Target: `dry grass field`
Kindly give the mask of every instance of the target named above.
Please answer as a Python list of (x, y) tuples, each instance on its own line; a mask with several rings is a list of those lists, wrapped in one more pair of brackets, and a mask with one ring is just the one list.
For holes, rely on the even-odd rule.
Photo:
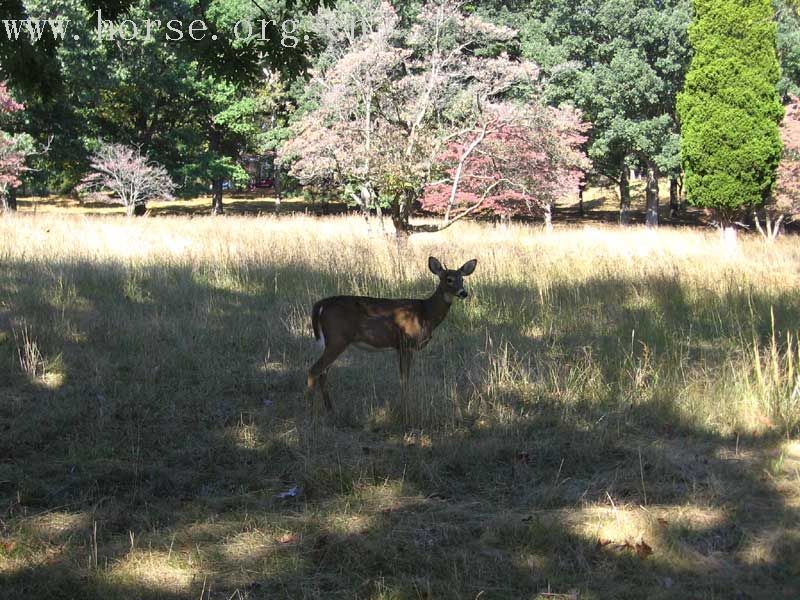
[[(711, 233), (565, 227), (547, 235), (537, 228), (460, 224), (441, 234), (415, 236), (402, 250), (355, 218), (261, 217), (130, 219), (57, 213), (0, 218), (0, 597), (25, 599), (498, 598), (800, 598), (800, 243), (788, 237), (768, 246), (753, 236), (728, 249)], [(411, 298), (431, 293), (435, 283), (425, 264), (431, 254), (454, 266), (476, 256), (479, 267), (467, 283), (471, 298), (455, 307), (417, 360), (408, 406), (400, 406), (396, 357), (348, 350), (330, 372), (335, 415), (303, 403), (305, 371), (317, 356), (310, 330), (309, 308), (318, 298), (339, 293)]]

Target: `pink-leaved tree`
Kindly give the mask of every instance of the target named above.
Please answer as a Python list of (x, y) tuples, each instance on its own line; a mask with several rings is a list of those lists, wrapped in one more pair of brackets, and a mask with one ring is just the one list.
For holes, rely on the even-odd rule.
[(782, 229), (782, 224), (787, 221), (793, 220), (800, 210), (800, 99), (796, 96), (790, 96), (780, 128), (780, 132), (783, 148), (781, 160), (778, 167), (775, 187), (771, 201), (763, 208), (764, 226), (762, 225), (758, 209), (754, 211), (753, 216), (757, 231), (768, 241), (776, 240)]
[[(538, 69), (532, 63), (512, 57), (502, 51), (518, 35), (513, 29), (489, 23), (478, 16), (463, 11), (462, 3), (452, 0), (428, 0), (411, 24), (405, 26), (390, 3), (377, 0), (351, 0), (331, 9), (322, 9), (315, 18), (317, 37), (326, 45), (308, 88), (307, 105), (312, 106), (294, 126), (295, 135), (279, 150), (280, 161), (291, 166), (290, 174), (304, 184), (325, 181), (353, 191), (352, 196), (365, 209), (389, 208), (396, 231), (400, 234), (418, 231), (433, 231), (449, 226), (453, 209), (464, 211), (464, 202), (480, 193), (478, 172), (462, 176), (480, 168), (475, 161), (479, 156), (515, 159), (512, 137), (521, 135), (530, 141), (529, 159), (536, 154), (536, 166), (548, 171), (530, 179), (522, 161), (504, 160), (496, 165), (505, 188), (520, 187), (532, 204), (555, 192), (553, 181), (566, 182), (563, 168), (572, 156), (576, 165), (582, 165), (580, 154), (570, 136), (581, 137), (582, 127), (570, 128), (565, 123), (579, 124), (579, 115), (569, 109), (554, 112), (541, 106), (537, 84)], [(445, 203), (446, 221), (435, 225), (412, 225), (409, 220), (416, 201), (428, 202), (428, 209), (436, 209), (436, 201), (426, 201), (449, 184), (452, 196)], [(500, 191), (493, 180), (482, 179), (488, 189)], [(547, 191), (531, 183), (549, 181)], [(484, 201), (479, 208), (502, 206)], [(567, 139), (553, 134), (568, 130)], [(558, 173), (548, 172), (558, 164)]]
[[(25, 169), (25, 160), (28, 153), (25, 150), (22, 136), (16, 136), (0, 130), (0, 210), (14, 210), (16, 206), (13, 196), (13, 190), (21, 184), (20, 176)], [(4, 83), (0, 82), (0, 118), (14, 113), (23, 109), (23, 105), (14, 100)]]
[(785, 108), (785, 115), (780, 130), (783, 147), (783, 155), (778, 169), (775, 193), (775, 204), (778, 211), (789, 219), (793, 219), (800, 210), (800, 97), (792, 96), (789, 103)]
[[(147, 202), (156, 199), (171, 199), (176, 186), (163, 166), (150, 162), (139, 150), (120, 144), (102, 143), (97, 151), (92, 155), (90, 165), (91, 172), (83, 178), (77, 189), (81, 193), (106, 191), (112, 194), (110, 200), (126, 207), (128, 215), (143, 214)], [(97, 196), (101, 198), (108, 198), (104, 196)]]
[(489, 107), (485, 113), (486, 119), (465, 136), (450, 143), (437, 159), (446, 169), (446, 178), (427, 185), (421, 206), (426, 210), (444, 215), (445, 224), (450, 224), (472, 213), (494, 214), (506, 219), (516, 215), (543, 216), (547, 229), (552, 228), (552, 208), (555, 201), (578, 191), (583, 175), (590, 165), (580, 146), (586, 141), (587, 124), (582, 121), (580, 113), (571, 107), (553, 108), (534, 103), (524, 106), (505, 103)]

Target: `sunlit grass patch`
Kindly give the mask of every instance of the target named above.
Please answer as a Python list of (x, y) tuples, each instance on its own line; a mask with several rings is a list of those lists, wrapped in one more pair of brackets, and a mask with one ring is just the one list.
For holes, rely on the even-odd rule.
[(157, 593), (188, 593), (197, 582), (198, 572), (189, 565), (186, 560), (162, 551), (146, 550), (142, 551), (132, 551), (110, 568), (104, 578), (109, 585), (119, 584), (143, 587)]

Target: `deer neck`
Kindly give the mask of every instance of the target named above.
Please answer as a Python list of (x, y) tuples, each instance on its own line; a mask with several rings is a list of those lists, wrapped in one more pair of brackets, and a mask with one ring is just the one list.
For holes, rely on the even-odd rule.
[(453, 299), (453, 297), (446, 293), (440, 284), (433, 295), (423, 301), (425, 308), (425, 316), (429, 322), (431, 331), (437, 327), (446, 317), (450, 309)]

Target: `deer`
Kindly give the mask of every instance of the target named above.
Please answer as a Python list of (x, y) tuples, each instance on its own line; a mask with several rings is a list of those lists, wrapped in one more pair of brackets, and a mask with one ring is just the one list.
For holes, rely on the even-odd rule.
[(396, 351), (399, 361), (401, 394), (405, 398), (414, 352), (422, 349), (430, 342), (433, 332), (444, 321), (455, 298), (466, 299), (469, 295), (464, 286), (464, 278), (472, 274), (477, 266), (477, 259), (472, 259), (456, 270), (446, 269), (435, 257), (428, 257), (428, 268), (439, 280), (438, 286), (431, 296), (424, 299), (390, 299), (359, 296), (334, 296), (323, 299), (314, 304), (311, 313), (312, 327), (315, 338), (323, 353), (308, 371), (306, 397), (313, 401), (315, 390), (319, 387), (327, 412), (334, 410), (327, 388), (327, 373), (334, 361), (350, 346), (369, 351)]

